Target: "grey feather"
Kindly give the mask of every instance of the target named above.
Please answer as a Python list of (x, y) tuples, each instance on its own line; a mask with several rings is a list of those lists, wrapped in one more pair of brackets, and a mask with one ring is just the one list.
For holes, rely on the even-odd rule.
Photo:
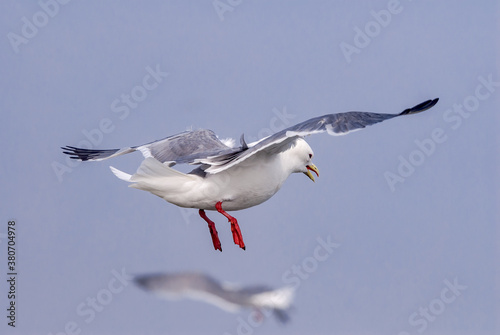
[(210, 166), (205, 171), (211, 173), (218, 173), (244, 160), (261, 151), (265, 151), (271, 153), (281, 152), (287, 150), (298, 138), (317, 133), (327, 132), (333, 135), (343, 135), (392, 118), (404, 115), (415, 114), (426, 110), (432, 107), (440, 100), (437, 98), (432, 100), (428, 100), (411, 108), (409, 108), (398, 114), (385, 114), (366, 112), (358, 112), (356, 111), (325, 115), (313, 118), (280, 131), (262, 140), (246, 150), (234, 153), (230, 155), (226, 154), (210, 157), (199, 161)]
[(171, 164), (191, 163), (196, 159), (216, 155), (221, 155), (235, 152), (240, 150), (237, 148), (231, 148), (222, 143), (217, 137), (213, 131), (204, 129), (199, 130), (188, 131), (145, 144), (138, 146), (119, 149), (110, 149), (104, 150), (77, 148), (71, 146), (63, 147), (63, 153), (70, 155), (70, 158), (85, 161), (98, 161), (129, 153), (138, 150), (142, 152), (144, 156), (150, 155), (159, 161), (163, 163), (167, 162)]

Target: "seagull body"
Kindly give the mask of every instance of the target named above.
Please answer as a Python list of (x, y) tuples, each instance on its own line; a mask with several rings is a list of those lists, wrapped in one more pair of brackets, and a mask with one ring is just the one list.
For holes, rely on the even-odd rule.
[[(219, 140), (213, 131), (204, 129), (188, 131), (140, 146), (106, 150), (83, 149), (69, 146), (61, 149), (72, 158), (84, 161), (100, 161), (139, 150), (145, 158), (135, 174), (131, 175), (112, 167), (112, 171), (118, 178), (131, 183), (131, 187), (150, 192), (177, 206), (199, 209), (199, 214), (208, 224), (215, 250), (222, 251), (215, 224), (206, 215), (205, 210), (215, 210), (224, 215), (231, 224), (234, 242), (245, 250), (245, 246), (237, 220), (226, 212), (240, 210), (258, 205), (272, 197), (276, 193), (291, 174), (302, 172), (314, 182), (313, 172), (319, 177), (319, 169), (311, 162), (314, 152), (303, 138), (308, 135), (325, 132), (331, 135), (343, 135), (392, 118), (421, 112), (434, 106), (438, 99), (423, 102), (398, 114), (384, 114), (365, 112), (349, 112), (326, 115), (310, 119), (285, 129), (254, 143), (248, 145), (242, 135), (239, 147), (230, 147)], [(175, 164), (189, 164), (199, 166), (188, 173), (183, 173), (172, 168)]]
[(272, 289), (266, 286), (258, 286), (240, 287), (233, 284), (219, 282), (206, 274), (186, 272), (187, 273), (157, 274), (143, 275), (135, 277), (134, 282), (142, 288), (168, 300), (176, 300), (184, 298), (201, 301), (214, 305), (226, 311), (234, 313), (239, 311), (243, 308), (253, 308), (260, 312), (261, 309), (271, 309), (280, 321), (284, 322), (288, 320), (287, 311), (292, 303), (295, 291), (292, 287), (285, 287), (278, 289)]
[[(233, 211), (244, 209), (258, 205), (272, 197), (280, 188), (290, 174), (297, 171), (295, 162), (303, 151), (312, 154), (312, 150), (304, 140), (299, 138), (294, 145), (294, 150), (289, 150), (273, 155), (263, 152), (255, 155), (235, 166), (217, 173), (204, 173), (202, 169), (196, 169), (188, 173), (179, 172), (151, 157), (147, 157), (133, 176), (112, 167), (110, 168), (116, 176), (124, 181), (133, 182), (132, 187), (150, 192), (177, 206), (207, 210), (216, 210), (216, 204), (220, 201), (224, 203), (224, 210)], [(256, 174), (260, 178), (255, 178)]]

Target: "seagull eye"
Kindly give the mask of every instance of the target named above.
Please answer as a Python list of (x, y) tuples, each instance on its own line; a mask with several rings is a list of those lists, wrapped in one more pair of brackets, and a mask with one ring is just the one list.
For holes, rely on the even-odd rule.
[(313, 155), (311, 154), (309, 154), (309, 158), (311, 159)]

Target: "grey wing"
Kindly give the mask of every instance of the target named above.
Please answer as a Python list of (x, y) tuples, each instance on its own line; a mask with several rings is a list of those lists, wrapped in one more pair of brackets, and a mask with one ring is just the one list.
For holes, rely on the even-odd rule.
[(232, 153), (239, 150), (238, 148), (230, 148), (219, 140), (213, 131), (204, 129), (188, 131), (139, 146), (116, 149), (103, 150), (79, 148), (70, 146), (63, 147), (63, 153), (68, 154), (70, 158), (85, 161), (98, 161), (114, 157), (136, 151), (140, 151), (146, 158), (151, 156), (163, 163), (168, 162), (172, 164), (181, 163), (191, 163), (196, 159), (216, 155)]
[(221, 142), (217, 137), (213, 131), (202, 129), (200, 130), (190, 131), (169, 137), (162, 140), (152, 142), (137, 148), (146, 157), (152, 156), (161, 162), (192, 163), (194, 159), (214, 155), (236, 151)]
[(221, 285), (214, 279), (206, 275), (198, 273), (175, 273), (171, 274), (163, 273), (153, 274), (137, 276), (134, 279), (135, 283), (142, 288), (158, 293), (164, 293), (181, 294), (187, 291), (200, 291), (215, 294), (222, 290)]
[(436, 98), (421, 103), (398, 114), (385, 114), (366, 112), (358, 112), (354, 111), (334, 114), (330, 114), (310, 119), (285, 129), (270, 136), (260, 141), (246, 150), (199, 159), (196, 161), (204, 164), (211, 165), (204, 171), (210, 173), (217, 173), (227, 169), (264, 150), (270, 153), (274, 153), (281, 152), (290, 148), (297, 139), (312, 134), (327, 132), (332, 135), (343, 135), (392, 118), (405, 115), (415, 114), (426, 110), (432, 107), (440, 100)]
[(392, 118), (404, 115), (415, 114), (426, 110), (432, 107), (440, 100), (437, 98), (432, 100), (428, 100), (413, 107), (409, 108), (398, 114), (386, 114), (366, 112), (358, 112), (356, 111), (326, 115), (308, 120), (284, 130), (286, 136), (290, 137), (295, 136), (304, 136), (320, 132), (327, 132), (332, 135), (343, 135)]

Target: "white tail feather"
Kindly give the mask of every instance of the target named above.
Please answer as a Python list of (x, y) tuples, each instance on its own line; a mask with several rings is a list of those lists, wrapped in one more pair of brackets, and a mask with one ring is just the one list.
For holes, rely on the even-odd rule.
[(182, 194), (186, 193), (186, 190), (191, 190), (194, 183), (201, 179), (197, 176), (180, 172), (171, 168), (152, 157), (148, 157), (143, 161), (135, 174), (130, 177), (129, 181), (135, 183), (129, 186), (131, 187), (147, 191), (148, 191), (166, 200), (175, 204), (182, 199)]
[(130, 182), (139, 182), (145, 178), (150, 179), (156, 177), (164, 178), (167, 177), (190, 177), (186, 174), (178, 171), (171, 168), (152, 157), (148, 157), (143, 161), (135, 174), (131, 177)]
[(110, 167), (110, 168), (114, 175), (120, 179), (125, 181), (130, 182), (131, 177), (132, 177), (131, 175), (126, 173), (111, 166)]

